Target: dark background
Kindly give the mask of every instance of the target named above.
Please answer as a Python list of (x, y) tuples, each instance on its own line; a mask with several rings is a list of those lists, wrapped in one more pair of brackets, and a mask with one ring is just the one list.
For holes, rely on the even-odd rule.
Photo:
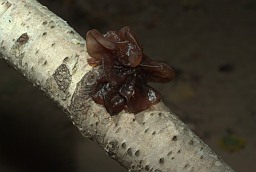
[[(256, 0), (175, 0), (142, 0), (138, 1), (124, 0), (108, 0), (104, 1), (86, 0), (41, 0), (39, 1), (65, 20), (79, 33), (84, 36), (89, 29), (96, 28), (103, 33), (109, 30), (117, 30), (124, 26), (128, 25), (136, 32), (141, 44), (143, 44), (145, 53), (155, 60), (163, 61), (175, 68), (177, 75), (176, 80), (168, 84), (153, 84), (162, 93), (164, 102), (205, 142), (230, 165), (237, 171), (253, 172), (256, 167), (255, 161), (256, 157), (256, 82), (255, 78), (256, 68)], [(4, 62), (0, 60), (0, 171), (7, 172), (36, 172), (53, 172), (57, 171), (68, 172), (90, 171), (88, 172), (107, 171), (117, 172), (126, 171), (119, 164), (109, 158), (100, 147), (86, 138), (82, 137), (63, 112), (53, 103)]]

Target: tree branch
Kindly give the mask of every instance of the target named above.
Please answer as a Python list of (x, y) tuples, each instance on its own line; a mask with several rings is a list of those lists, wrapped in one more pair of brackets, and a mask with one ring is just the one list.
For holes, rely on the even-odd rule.
[(98, 73), (97, 69), (92, 69), (87, 62), (88, 56), (85, 45), (85, 40), (76, 33), (67, 23), (34, 0), (0, 0), (0, 53), (2, 57), (16, 69), (22, 73), (28, 80), (42, 90), (62, 108), (67, 112), (68, 116), (83, 135), (92, 139), (102, 146), (110, 156), (124, 166), (130, 171), (195, 171), (220, 171), (224, 172), (233, 170), (227, 165), (206, 145), (182, 122), (161, 102), (147, 110), (135, 115), (130, 113), (121, 112), (117, 116), (111, 117), (102, 106), (98, 105), (93, 102), (88, 94), (90, 87), (96, 80)]

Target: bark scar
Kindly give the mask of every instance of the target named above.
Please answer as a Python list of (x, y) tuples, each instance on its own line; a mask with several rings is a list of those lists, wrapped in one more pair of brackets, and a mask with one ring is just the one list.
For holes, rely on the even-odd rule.
[(16, 42), (20, 44), (21, 45), (22, 45), (28, 42), (29, 38), (28, 34), (27, 33), (23, 33), (17, 40)]
[(72, 78), (70, 74), (70, 72), (66, 65), (65, 64), (61, 64), (56, 70), (54, 74), (53, 75), (54, 78), (57, 84), (59, 89), (63, 91), (65, 94), (68, 89), (71, 83), (71, 78)]

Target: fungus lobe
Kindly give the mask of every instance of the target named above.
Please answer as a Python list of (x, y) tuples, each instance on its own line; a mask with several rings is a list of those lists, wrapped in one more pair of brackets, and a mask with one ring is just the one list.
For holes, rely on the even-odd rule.
[(139, 43), (133, 31), (127, 26), (118, 31), (109, 31), (105, 34), (101, 34), (98, 30), (94, 29), (87, 32), (86, 37), (86, 42), (87, 52), (91, 57), (88, 61), (89, 65), (94, 67), (98, 66), (100, 74), (91, 90), (90, 94), (95, 103), (104, 105), (106, 109), (111, 115), (115, 115), (124, 110), (133, 113), (138, 113), (146, 109), (160, 101), (160, 93), (146, 83), (149, 82), (154, 82), (163, 83), (171, 81), (175, 78), (175, 73), (173, 69), (164, 63), (154, 61), (144, 54), (142, 47)]

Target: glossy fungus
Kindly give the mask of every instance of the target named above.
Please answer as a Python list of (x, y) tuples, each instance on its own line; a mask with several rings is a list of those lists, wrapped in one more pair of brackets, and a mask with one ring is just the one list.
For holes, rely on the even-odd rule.
[(90, 93), (93, 100), (98, 104), (104, 105), (106, 109), (111, 115), (115, 115), (124, 110), (133, 113), (138, 113), (146, 109), (160, 101), (160, 94), (153, 88), (146, 83), (149, 82), (156, 82), (163, 83), (171, 81), (175, 76), (174, 70), (166, 64), (154, 61), (144, 54), (143, 50), (134, 33), (130, 28), (127, 26), (118, 31), (109, 31), (105, 34), (101, 34), (98, 30), (94, 29), (87, 32), (86, 39), (86, 44), (88, 53), (91, 57), (88, 61), (89, 65), (94, 67), (99, 66), (100, 75), (92, 89)]

